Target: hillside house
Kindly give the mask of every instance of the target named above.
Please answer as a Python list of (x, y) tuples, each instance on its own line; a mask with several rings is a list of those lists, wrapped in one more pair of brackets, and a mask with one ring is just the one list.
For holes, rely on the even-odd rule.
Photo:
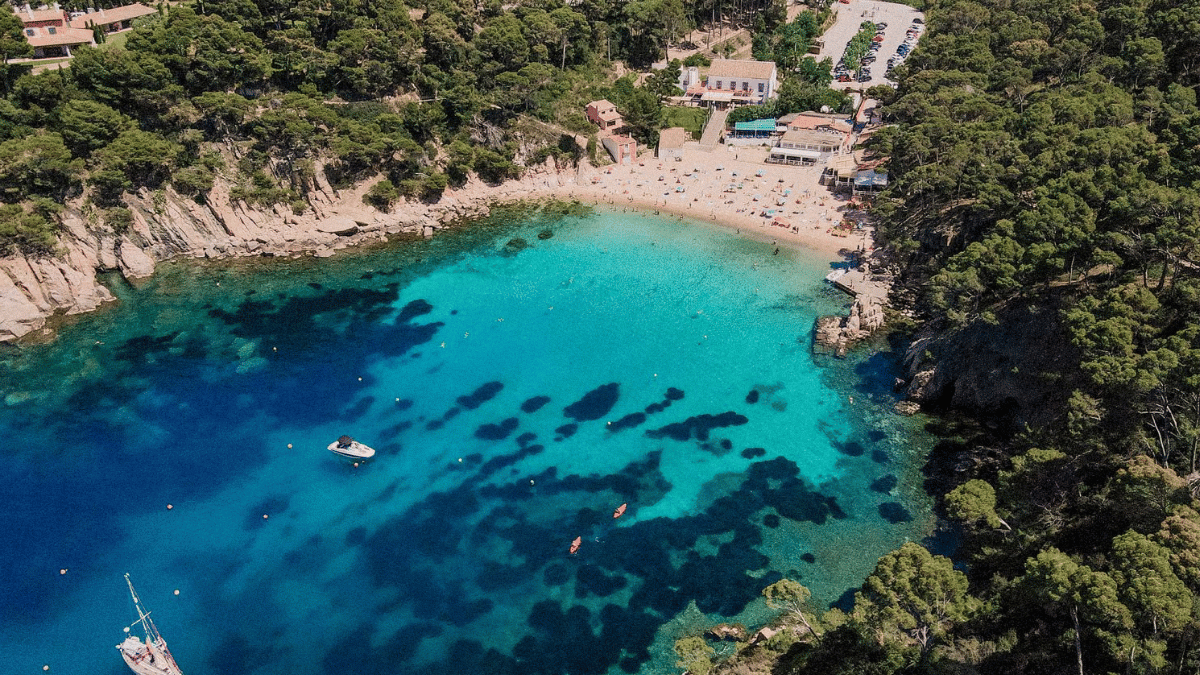
[(89, 12), (72, 20), (72, 26), (90, 29), (93, 25), (100, 26), (105, 33), (114, 33), (132, 28), (133, 19), (157, 13), (156, 10), (140, 3), (136, 3), (109, 9), (102, 9)]
[(57, 8), (35, 10), (27, 7), (23, 9), (13, 9), (14, 13), (22, 22), (23, 26), (22, 30), (27, 41), (34, 50), (33, 58), (70, 57), (72, 49), (82, 45), (94, 44), (92, 30), (71, 27), (66, 11)]
[(589, 120), (594, 124), (602, 131), (613, 131), (623, 126), (623, 119), (621, 115), (617, 110), (615, 104), (603, 99), (590, 102), (586, 108), (586, 114)]
[(703, 85), (694, 85), (687, 90), (687, 97), (692, 104), (722, 108), (738, 105), (758, 105), (778, 96), (778, 84), (777, 69), (774, 62), (766, 61), (719, 59), (712, 62)]

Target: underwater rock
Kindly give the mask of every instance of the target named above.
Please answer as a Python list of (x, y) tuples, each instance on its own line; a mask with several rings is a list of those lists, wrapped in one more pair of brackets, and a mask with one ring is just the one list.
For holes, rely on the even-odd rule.
[(711, 628), (706, 632), (706, 636), (719, 641), (731, 641), (738, 642), (745, 641), (747, 637), (747, 633), (746, 629), (742, 624), (734, 623), (721, 623)]
[(586, 394), (579, 400), (565, 407), (563, 411), (564, 416), (571, 418), (578, 422), (597, 420), (608, 414), (615, 404), (619, 396), (619, 385), (615, 383), (609, 383), (596, 388)]

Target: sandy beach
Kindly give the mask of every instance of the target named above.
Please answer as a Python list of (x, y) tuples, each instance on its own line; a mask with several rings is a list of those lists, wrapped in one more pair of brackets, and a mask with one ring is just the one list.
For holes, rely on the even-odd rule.
[(672, 214), (732, 228), (746, 236), (790, 246), (803, 246), (835, 257), (841, 249), (871, 248), (873, 235), (869, 227), (849, 234), (834, 229), (847, 215), (861, 219), (863, 215), (848, 210), (848, 199), (836, 196), (819, 183), (821, 168), (766, 164), (767, 147), (731, 148), (722, 145), (709, 153), (692, 142), (684, 146), (683, 161), (661, 160), (645, 152), (633, 166), (581, 166), (580, 170), (559, 172), (531, 171), (521, 180), (491, 187), (473, 182), (457, 190), (448, 190), (444, 199), (471, 201), (484, 197), (497, 202), (546, 198), (569, 199), (613, 208)]

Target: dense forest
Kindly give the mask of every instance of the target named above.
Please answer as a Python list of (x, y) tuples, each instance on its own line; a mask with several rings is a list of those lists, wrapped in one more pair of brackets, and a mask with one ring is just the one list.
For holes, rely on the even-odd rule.
[[(941, 485), (944, 514), (963, 528), (956, 565), (912, 543), (882, 559), (847, 611), (812, 612), (804, 586), (785, 580), (765, 591), (793, 627), (717, 666), (721, 672), (828, 673), (1179, 673), (1200, 671), (1200, 510), (1195, 500), (1200, 483), (1200, 177), (1199, 165), (1200, 4), (1174, 1), (942, 0), (928, 6), (929, 33), (899, 73), (900, 87), (884, 101), (889, 128), (871, 140), (894, 180), (878, 204), (882, 237), (897, 260), (920, 321), (944, 344), (983, 333), (998, 341), (1020, 332), (1036, 350), (1056, 353), (1060, 366), (1032, 373), (995, 372), (995, 384), (1020, 377), (1047, 393), (1037, 424), (1023, 424), (1007, 409), (962, 411), (971, 421), (942, 425), (951, 436), (933, 451), (930, 485)], [(681, 661), (707, 671), (713, 653), (698, 643), (680, 644)]]
[[(233, 198), (261, 206), (284, 205), (303, 213), (317, 170), (336, 188), (383, 175), (366, 199), (382, 210), (401, 199), (436, 200), (448, 186), (463, 183), (471, 174), (493, 183), (518, 176), (524, 167), (548, 159), (571, 163), (596, 146), (575, 141), (595, 132), (582, 111), (589, 100), (606, 97), (618, 104), (633, 135), (652, 144), (663, 122), (665, 97), (677, 93), (678, 62), (638, 83), (636, 70), (619, 79), (616, 65), (644, 69), (693, 29), (751, 27), (767, 38), (787, 28), (783, 0), (638, 0), (626, 3), (531, 1), (503, 7), (499, 1), (309, 0), (201, 0), (159, 8), (159, 14), (136, 20), (134, 31), (77, 50), (68, 68), (31, 75), (31, 64), (11, 61), (31, 53), (18, 20), (6, 7), (0, 16), (0, 204), (0, 252), (51, 253), (62, 205), (80, 197), (91, 225), (120, 231), (131, 222), (122, 195), (170, 188), (203, 203), (218, 175), (233, 184)], [(798, 111), (812, 106), (820, 97), (842, 103), (828, 88), (828, 73), (808, 60), (784, 73), (785, 99)], [(785, 42), (791, 53), (804, 53), (815, 31), (811, 18)], [(781, 39), (773, 38), (759, 46), (769, 51)], [(737, 46), (714, 44), (724, 54)], [(67, 9), (94, 5), (69, 1)]]

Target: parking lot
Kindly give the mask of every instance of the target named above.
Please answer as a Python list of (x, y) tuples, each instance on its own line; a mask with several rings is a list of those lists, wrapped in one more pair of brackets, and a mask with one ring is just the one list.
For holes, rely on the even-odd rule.
[[(829, 57), (836, 64), (842, 56), (848, 42), (859, 30), (860, 24), (864, 21), (887, 24), (880, 49), (875, 52), (876, 61), (870, 65), (870, 80), (863, 82), (854, 81), (844, 82), (834, 81), (831, 86), (838, 89), (864, 90), (874, 85), (886, 83), (885, 73), (888, 60), (896, 55), (897, 48), (905, 41), (907, 31), (913, 24), (913, 18), (925, 19), (922, 13), (906, 5), (876, 0), (852, 0), (849, 4), (835, 2), (837, 20), (823, 36), (824, 46), (818, 58)], [(852, 70), (859, 68), (859, 64), (846, 64)]]

